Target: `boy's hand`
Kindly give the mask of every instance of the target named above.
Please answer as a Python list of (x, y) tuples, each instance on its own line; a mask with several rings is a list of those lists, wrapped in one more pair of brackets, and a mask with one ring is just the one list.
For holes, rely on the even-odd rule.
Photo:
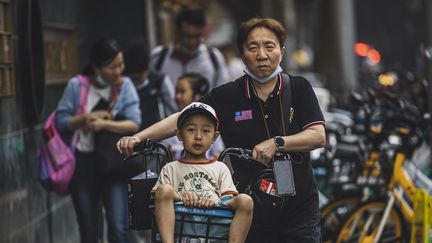
[(201, 208), (210, 208), (214, 207), (217, 203), (216, 201), (209, 199), (208, 199), (203, 198), (199, 199), (198, 203), (198, 207)]
[(197, 207), (198, 203), (198, 198), (194, 193), (185, 191), (181, 191), (180, 193), (184, 206), (189, 207)]

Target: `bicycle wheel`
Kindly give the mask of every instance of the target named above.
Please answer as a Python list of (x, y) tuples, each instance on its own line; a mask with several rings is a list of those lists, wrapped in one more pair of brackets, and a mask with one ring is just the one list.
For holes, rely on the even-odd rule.
[[(338, 243), (351, 242), (372, 242), (376, 236), (380, 222), (386, 206), (387, 202), (383, 200), (381, 201), (368, 201), (360, 205), (349, 214), (339, 228), (338, 233), (334, 241)], [(405, 227), (406, 223), (399, 209), (395, 205), (391, 210), (380, 238), (378, 242), (404, 242), (407, 238), (406, 229)]]
[(331, 242), (344, 219), (348, 213), (360, 203), (360, 198), (356, 197), (351, 197), (349, 198), (341, 198), (331, 202), (327, 204), (321, 209), (322, 235), (323, 242)]

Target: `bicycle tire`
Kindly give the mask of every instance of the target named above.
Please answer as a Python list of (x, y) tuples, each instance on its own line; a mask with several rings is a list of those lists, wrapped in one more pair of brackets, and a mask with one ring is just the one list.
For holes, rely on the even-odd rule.
[(333, 201), (327, 204), (321, 208), (321, 226), (322, 238), (323, 242), (332, 242), (332, 240), (344, 219), (356, 206), (360, 204), (361, 200), (359, 197), (347, 197), (345, 198), (340, 198)]
[[(351, 242), (366, 242), (365, 238), (363, 234), (369, 232), (376, 232), (387, 203), (387, 200), (369, 200), (361, 204), (348, 215), (340, 226), (334, 239), (334, 242), (338, 243)], [(379, 240), (379, 242), (407, 242), (408, 238), (407, 230), (406, 226), (407, 224), (403, 217), (401, 212), (397, 205), (394, 205), (390, 212), (389, 217)], [(364, 229), (364, 225), (370, 215), (374, 219), (371, 220), (368, 229)], [(373, 240), (373, 236), (367, 239), (369, 240)]]

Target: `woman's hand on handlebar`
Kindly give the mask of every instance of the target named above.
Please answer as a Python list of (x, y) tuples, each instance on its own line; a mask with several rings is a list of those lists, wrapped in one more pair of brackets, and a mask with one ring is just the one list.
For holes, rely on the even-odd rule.
[(134, 146), (141, 141), (138, 137), (134, 136), (126, 136), (121, 138), (120, 138), (116, 145), (117, 148), (119, 152), (127, 156), (132, 155), (130, 154), (134, 153)]
[(273, 139), (272, 138), (262, 142), (254, 147), (252, 153), (252, 157), (253, 159), (262, 163), (267, 164), (273, 157), (276, 153), (277, 152), (277, 148), (275, 144)]

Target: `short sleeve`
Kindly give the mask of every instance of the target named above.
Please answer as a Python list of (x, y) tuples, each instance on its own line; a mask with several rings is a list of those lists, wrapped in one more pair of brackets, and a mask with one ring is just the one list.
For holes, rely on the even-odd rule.
[(164, 166), (162, 169), (160, 174), (156, 183), (152, 189), (151, 192), (153, 193), (160, 185), (164, 185), (167, 184), (172, 185), (172, 181), (171, 178), (172, 176), (169, 171), (168, 166)]
[(294, 119), (296, 119), (298, 123), (303, 130), (311, 126), (319, 124), (324, 124), (324, 118), (316, 96), (314, 91), (310, 83), (306, 79), (297, 77), (291, 80), (293, 81), (293, 94), (295, 98), (293, 102), (294, 112)]
[(231, 174), (228, 168), (224, 163), (220, 162), (218, 163), (221, 163), (220, 170), (220, 176), (219, 180), (220, 184), (220, 190), (221, 196), (227, 195), (229, 194), (236, 195), (239, 193), (238, 192), (233, 182)]

